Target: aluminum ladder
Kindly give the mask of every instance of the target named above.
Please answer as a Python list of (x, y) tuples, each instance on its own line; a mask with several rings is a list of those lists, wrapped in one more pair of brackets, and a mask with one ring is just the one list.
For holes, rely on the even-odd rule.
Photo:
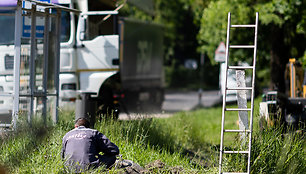
[[(231, 14), (229, 11), (228, 16), (227, 34), (226, 47), (226, 58), (225, 63), (226, 67), (225, 86), (223, 90), (223, 102), (222, 115), (221, 136), (219, 166), (219, 174), (236, 173), (242, 173), (240, 172), (227, 172), (223, 171), (222, 165), (223, 159), (223, 154), (247, 154), (248, 156), (247, 172), (241, 172), (245, 174), (250, 174), (251, 156), (251, 151), (252, 133), (253, 121), (254, 99), (255, 73), (256, 62), (257, 40), (258, 18), (258, 12), (256, 12), (256, 17), (255, 24), (245, 25), (231, 25)], [(249, 113), (249, 129), (241, 130), (242, 129), (236, 130), (228, 130), (224, 129), (225, 115), (225, 111), (243, 111)], [(246, 90), (251, 92), (251, 108), (226, 108), (226, 95), (228, 90), (236, 90), (237, 92), (240, 90)], [(251, 87), (237, 87), (231, 88), (227, 86), (228, 71), (229, 69), (236, 70), (242, 70), (244, 71), (248, 69), (252, 70), (252, 74)], [(229, 40), (230, 36), (230, 28), (255, 28), (254, 41), (254, 45), (231, 45)], [(235, 151), (228, 151), (224, 149), (224, 133), (244, 133), (248, 135), (248, 145), (247, 150)], [(253, 56), (252, 65), (248, 66), (234, 66), (228, 65), (229, 57), (229, 48), (238, 49), (254, 49)]]

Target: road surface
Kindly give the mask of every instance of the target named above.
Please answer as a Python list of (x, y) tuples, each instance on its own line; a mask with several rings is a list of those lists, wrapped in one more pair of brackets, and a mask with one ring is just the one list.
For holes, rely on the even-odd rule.
[(191, 110), (198, 106), (199, 104), (203, 107), (210, 107), (216, 104), (221, 101), (219, 91), (203, 91), (202, 93), (201, 102), (199, 99), (199, 92), (195, 91), (190, 91), (188, 92), (167, 92), (165, 95), (165, 100), (163, 104), (162, 109), (166, 112), (191, 111), (189, 110)]
[(213, 90), (215, 91), (203, 91), (202, 94), (201, 100), (199, 100), (199, 92), (195, 91), (189, 91), (185, 92), (177, 91), (167, 91), (165, 94), (165, 99), (162, 106), (162, 113), (148, 114), (131, 114), (127, 115), (126, 113), (121, 113), (119, 117), (119, 119), (133, 119), (147, 117), (168, 117), (172, 115), (174, 113), (182, 111), (189, 111), (194, 109), (199, 106), (204, 107), (210, 107), (215, 105), (221, 102), (220, 97), (221, 99), (221, 97), (218, 90)]

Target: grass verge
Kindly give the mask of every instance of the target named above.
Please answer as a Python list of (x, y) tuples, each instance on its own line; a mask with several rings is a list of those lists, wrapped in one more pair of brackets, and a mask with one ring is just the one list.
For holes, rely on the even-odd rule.
[[(104, 121), (96, 123), (95, 128), (106, 135), (109, 139), (119, 146), (122, 155), (124, 159), (128, 159), (138, 163), (143, 167), (147, 166), (147, 173), (218, 173), (217, 167), (219, 152), (221, 113), (221, 107), (214, 107), (201, 109), (189, 112), (180, 112), (169, 118), (154, 119), (144, 119), (128, 121)], [(11, 173), (62, 173), (63, 169), (63, 164), (60, 156), (61, 142), (63, 135), (73, 128), (74, 113), (64, 112), (60, 112), (60, 122), (56, 125), (41, 126), (41, 121), (34, 122), (31, 127), (24, 124), (13, 134), (2, 135), (0, 139), (0, 163)], [(262, 131), (258, 129), (257, 117), (254, 118), (254, 129), (252, 151), (252, 173), (305, 173), (306, 160), (305, 149), (305, 138), (303, 134), (283, 134), (281, 128), (266, 129)], [(242, 171), (246, 165), (246, 159), (235, 156), (224, 158), (225, 163), (224, 168), (229, 170)], [(237, 128), (237, 113), (230, 113), (226, 123), (227, 127), (233, 129)], [(226, 148), (241, 146), (237, 143), (237, 136), (225, 137)], [(255, 116), (258, 116), (258, 105), (259, 99), (255, 101)], [(151, 165), (158, 160), (164, 165), (161, 166)], [(89, 173), (101, 173), (101, 169), (88, 172)], [(111, 173), (117, 173), (116, 169), (108, 172)]]

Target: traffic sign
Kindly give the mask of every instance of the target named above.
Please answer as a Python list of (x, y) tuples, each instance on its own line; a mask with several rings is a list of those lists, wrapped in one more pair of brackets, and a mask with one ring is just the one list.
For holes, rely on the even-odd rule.
[(226, 58), (226, 48), (224, 42), (221, 42), (215, 52), (215, 61), (218, 62), (225, 62)]
[[(37, 16), (36, 19), (36, 38), (43, 38), (44, 36), (44, 25), (45, 17), (41, 16)], [(31, 17), (29, 16), (24, 16), (23, 19), (23, 24), (22, 37), (27, 38), (29, 38), (31, 35)], [(28, 1), (23, 1), (22, 7), (27, 9), (31, 9), (32, 7), (32, 3)], [(41, 11), (44, 12), (44, 8), (37, 6), (37, 11)], [(40, 1), (48, 3), (50, 3), (51, 0), (38, 0)]]

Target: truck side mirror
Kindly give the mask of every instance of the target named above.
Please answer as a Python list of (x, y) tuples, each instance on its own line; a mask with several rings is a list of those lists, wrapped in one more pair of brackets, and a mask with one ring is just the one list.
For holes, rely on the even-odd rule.
[(85, 40), (86, 36), (86, 18), (84, 16), (80, 16), (78, 23), (78, 29), (79, 39), (80, 41)]

